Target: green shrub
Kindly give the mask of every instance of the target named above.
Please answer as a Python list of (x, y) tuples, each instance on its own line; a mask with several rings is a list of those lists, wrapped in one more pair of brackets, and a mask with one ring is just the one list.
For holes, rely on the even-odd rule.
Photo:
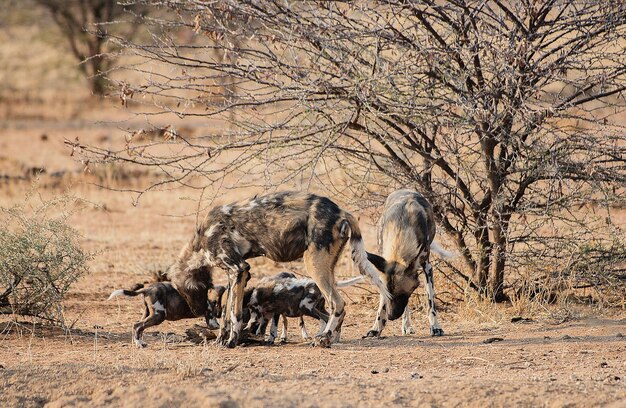
[(36, 209), (29, 205), (34, 196), (30, 194), (24, 204), (10, 208), (0, 207), (0, 314), (11, 314), (38, 317), (54, 323), (64, 325), (63, 312), (61, 302), (65, 294), (76, 280), (87, 271), (87, 262), (92, 258), (92, 254), (83, 251), (78, 243), (79, 233), (67, 224), (69, 214), (68, 210), (76, 201), (66, 196), (49, 201), (42, 201)]

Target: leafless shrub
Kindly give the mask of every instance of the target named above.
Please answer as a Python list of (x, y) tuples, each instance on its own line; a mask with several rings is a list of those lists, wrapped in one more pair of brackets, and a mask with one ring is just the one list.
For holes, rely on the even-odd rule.
[(22, 205), (9, 208), (0, 207), (0, 313), (37, 317), (56, 324), (65, 325), (61, 303), (65, 294), (76, 280), (87, 271), (87, 263), (93, 256), (83, 251), (78, 243), (78, 233), (67, 224), (68, 209), (76, 202), (67, 196), (49, 201), (42, 201), (38, 207), (31, 207), (35, 198), (32, 192)]
[[(154, 0), (146, 3), (171, 11), (149, 21), (162, 34), (143, 44), (116, 37), (121, 46), (143, 59), (144, 64), (124, 67), (143, 76), (139, 83), (119, 83), (121, 97), (137, 97), (179, 116), (229, 119), (232, 131), (219, 135), (201, 135), (162, 142), (179, 146), (166, 155), (153, 144), (112, 152), (99, 147), (67, 142), (92, 160), (132, 162), (162, 170), (167, 177), (157, 183), (177, 183), (200, 189), (222, 186), (227, 175), (238, 184), (272, 188), (290, 185), (324, 188), (363, 208), (377, 206), (390, 191), (400, 186), (418, 189), (433, 203), (440, 225), (461, 253), (462, 265), (449, 265), (455, 276), (494, 300), (506, 300), (525, 273), (534, 274), (533, 261), (543, 270), (587, 271), (620, 261), (623, 247), (607, 245), (619, 234), (611, 226), (611, 209), (625, 201), (626, 145), (623, 141), (626, 79), (623, 56), (626, 34), (626, 4), (603, 0), (522, 2), (482, 1), (363, 1), (345, 2), (258, 0), (191, 0), (183, 2)], [(596, 251), (577, 250), (594, 241), (608, 250), (599, 265)], [(193, 42), (181, 41), (180, 31), (196, 32)], [(576, 253), (575, 263), (563, 267), (564, 255)], [(216, 48), (229, 58), (216, 57)]]

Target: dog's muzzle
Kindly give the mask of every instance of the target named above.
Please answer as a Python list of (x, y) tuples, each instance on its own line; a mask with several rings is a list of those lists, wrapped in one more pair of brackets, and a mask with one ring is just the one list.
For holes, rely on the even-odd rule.
[(395, 320), (399, 318), (404, 312), (409, 300), (410, 295), (400, 294), (401, 295), (394, 296), (391, 300), (391, 309), (387, 319), (391, 320)]

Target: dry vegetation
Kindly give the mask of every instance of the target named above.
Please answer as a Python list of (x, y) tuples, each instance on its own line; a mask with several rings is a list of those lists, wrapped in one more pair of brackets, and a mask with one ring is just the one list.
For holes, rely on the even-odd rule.
[(140, 143), (131, 139), (122, 150), (80, 142), (68, 142), (82, 158), (101, 163), (133, 163), (162, 171), (163, 178), (156, 184), (171, 183), (214, 191), (223, 186), (249, 186), (279, 189), (293, 185), (322, 190), (360, 210), (378, 208), (389, 192), (401, 187), (415, 187), (433, 204), (437, 222), (460, 254), (461, 265), (448, 265), (447, 270), (459, 282), (499, 302), (521, 294), (553, 298), (560, 287), (545, 288), (547, 295), (537, 293), (538, 283), (566, 278), (577, 288), (590, 285), (600, 290), (603, 302), (623, 303), (619, 288), (625, 279), (626, 240), (614, 223), (611, 210), (626, 203), (624, 124), (626, 77), (623, 56), (626, 34), (626, 7), (622, 1), (583, 0), (576, 2), (427, 1), (317, 2), (189, 0), (184, 3), (154, 0), (161, 13), (143, 20), (155, 35), (131, 40), (114, 36), (112, 40), (133, 57), (133, 64), (124, 64), (112, 79), (124, 104), (185, 118), (224, 119), (230, 128), (185, 138)]
[[(383, 339), (361, 339), (373, 320), (378, 300), (368, 285), (344, 291), (348, 303), (342, 343), (326, 351), (300, 344), (297, 324), (290, 324), (290, 344), (272, 347), (251, 346), (228, 350), (210, 344), (199, 345), (187, 340), (186, 329), (203, 321), (168, 322), (147, 332), (149, 349), (133, 349), (129, 327), (142, 316), (138, 298), (104, 302), (110, 292), (149, 279), (151, 273), (166, 267), (195, 229), (198, 209), (259, 193), (263, 188), (204, 190), (168, 185), (147, 193), (137, 202), (137, 193), (159, 182), (161, 173), (131, 164), (99, 164), (78, 160), (63, 140), (78, 141), (111, 149), (124, 149), (130, 135), (146, 144), (171, 136), (169, 125), (186, 135), (215, 136), (230, 126), (216, 121), (136, 116), (117, 101), (93, 101), (52, 25), (33, 26), (31, 21), (47, 21), (41, 14), (12, 14), (0, 30), (0, 206), (9, 207), (22, 202), (34, 179), (38, 179), (38, 194), (47, 199), (69, 192), (84, 199), (68, 222), (81, 234), (83, 250), (97, 253), (87, 272), (69, 291), (64, 302), (65, 329), (47, 325), (44, 321), (11, 315), (0, 316), (0, 406), (229, 406), (585, 406), (626, 406), (626, 324), (623, 290), (621, 301), (608, 306), (593, 288), (574, 288), (566, 279), (555, 300), (520, 292), (508, 304), (496, 305), (484, 300), (436, 267), (435, 277), (445, 337), (429, 338), (422, 297), (413, 296), (415, 336), (399, 337), (399, 322), (392, 323)], [(288, 269), (302, 274), (302, 264), (279, 265), (257, 258), (251, 262), (254, 279)], [(368, 212), (360, 214), (368, 248), (376, 247), (373, 221)], [(612, 221), (617, 228), (626, 229), (626, 210), (613, 208)], [(342, 278), (355, 274), (344, 257), (336, 269)], [(225, 181), (225, 187), (236, 185), (240, 175), (232, 174)], [(285, 188), (299, 188), (303, 180), (290, 180)]]

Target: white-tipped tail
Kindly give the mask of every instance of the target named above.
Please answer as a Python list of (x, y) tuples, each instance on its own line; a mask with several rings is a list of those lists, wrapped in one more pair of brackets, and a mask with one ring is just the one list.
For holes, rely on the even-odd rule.
[(360, 276), (337, 282), (336, 285), (339, 288), (343, 288), (352, 286), (356, 284), (364, 282), (365, 279), (364, 276)]
[(379, 274), (375, 267), (371, 264), (367, 258), (367, 254), (364, 247), (362, 239), (351, 239), (350, 241), (352, 248), (352, 260), (362, 275), (369, 277), (372, 283), (377, 287), (380, 294), (387, 299), (391, 299), (391, 295), (383, 282), (380, 278)]
[(123, 289), (119, 289), (114, 291), (113, 291), (107, 300), (107, 301), (111, 300), (116, 297), (124, 295), (124, 291)]
[(435, 253), (442, 258), (447, 260), (451, 260), (457, 257), (459, 253), (449, 251), (440, 246), (436, 241), (433, 241), (430, 247), (431, 251)]

